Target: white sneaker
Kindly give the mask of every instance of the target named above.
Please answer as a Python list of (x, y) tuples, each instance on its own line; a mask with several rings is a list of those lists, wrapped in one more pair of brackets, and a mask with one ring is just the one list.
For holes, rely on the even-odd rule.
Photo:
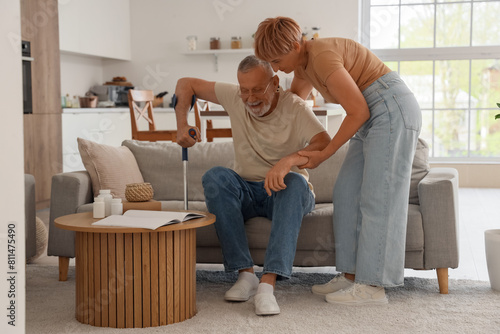
[(355, 284), (347, 289), (328, 294), (325, 298), (327, 302), (335, 304), (349, 305), (372, 304), (387, 304), (388, 300), (385, 295), (385, 289), (382, 287), (375, 287), (368, 285), (360, 284)]
[(274, 294), (268, 293), (260, 293), (255, 295), (254, 299), (255, 305), (255, 311), (256, 315), (275, 315), (280, 313), (280, 309), (275, 298)]
[(230, 301), (245, 301), (249, 300), (251, 296), (253, 296), (256, 292), (259, 284), (259, 280), (257, 276), (253, 273), (241, 272), (236, 282), (225, 294), (225, 300)]
[(345, 276), (343, 273), (335, 276), (333, 279), (326, 283), (321, 285), (312, 285), (312, 293), (319, 295), (325, 295), (336, 292), (340, 290), (350, 288), (354, 283), (354, 282), (345, 278)]

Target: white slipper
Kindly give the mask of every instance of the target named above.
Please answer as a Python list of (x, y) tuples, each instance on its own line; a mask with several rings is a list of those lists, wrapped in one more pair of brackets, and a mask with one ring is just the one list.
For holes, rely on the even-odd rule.
[(270, 293), (260, 293), (255, 295), (254, 299), (255, 305), (255, 313), (258, 315), (275, 315), (280, 313), (280, 309), (277, 303), (276, 299), (274, 295)]
[(225, 300), (230, 301), (246, 301), (252, 296), (256, 293), (259, 284), (259, 280), (255, 274), (243, 272), (239, 277), (237, 281), (225, 294)]

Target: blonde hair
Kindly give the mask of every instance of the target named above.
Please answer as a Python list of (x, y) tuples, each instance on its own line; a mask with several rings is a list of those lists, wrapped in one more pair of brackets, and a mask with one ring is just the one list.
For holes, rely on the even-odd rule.
[(302, 32), (300, 27), (296, 21), (290, 18), (280, 16), (275, 18), (268, 18), (260, 23), (255, 34), (255, 43), (254, 41), (255, 54), (258, 58), (269, 61), (277, 57), (285, 55), (292, 51), (294, 42), (302, 42)]

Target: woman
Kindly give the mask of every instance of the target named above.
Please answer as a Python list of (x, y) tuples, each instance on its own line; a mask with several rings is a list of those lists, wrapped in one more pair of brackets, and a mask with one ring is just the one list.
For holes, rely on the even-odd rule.
[(303, 41), (300, 27), (292, 18), (276, 17), (261, 22), (255, 35), (255, 52), (256, 56), (271, 63), (273, 70), (294, 74), (290, 90), (305, 99), (314, 87), (329, 102), (340, 104), (347, 113), (337, 133), (326, 148), (321, 151), (299, 153), (309, 159), (308, 163), (300, 168), (314, 168), (327, 159), (350, 139), (349, 149), (334, 188), (334, 225), (336, 256), (336, 270), (342, 273), (326, 284), (312, 286), (313, 293), (324, 295), (328, 302), (342, 304), (376, 304), (387, 303), (384, 287), (402, 286), (404, 278), (404, 262), (408, 201), (412, 161), (421, 125), (421, 114), (419, 106), (414, 96), (396, 72), (392, 71), (368, 49), (353, 40), (338, 38), (328, 38)]

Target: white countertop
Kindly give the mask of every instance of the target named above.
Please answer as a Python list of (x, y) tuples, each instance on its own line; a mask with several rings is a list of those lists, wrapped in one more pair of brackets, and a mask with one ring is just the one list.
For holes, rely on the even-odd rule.
[[(63, 114), (70, 114), (91, 113), (129, 113), (130, 111), (128, 107), (116, 107), (112, 108), (63, 108)], [(153, 108), (154, 112), (164, 112), (173, 113), (175, 109), (171, 108)]]
[[(128, 107), (117, 107), (113, 108), (63, 108), (63, 114), (72, 114), (95, 113), (129, 113), (130, 111)], [(339, 114), (339, 115), (344, 113), (343, 108), (339, 105), (333, 104), (329, 104), (324, 106), (314, 107), (313, 110), (326, 110), (328, 115), (334, 115)], [(152, 110), (156, 113), (174, 113), (174, 108), (155, 108)], [(213, 111), (219, 111), (223, 109), (210, 109)]]

